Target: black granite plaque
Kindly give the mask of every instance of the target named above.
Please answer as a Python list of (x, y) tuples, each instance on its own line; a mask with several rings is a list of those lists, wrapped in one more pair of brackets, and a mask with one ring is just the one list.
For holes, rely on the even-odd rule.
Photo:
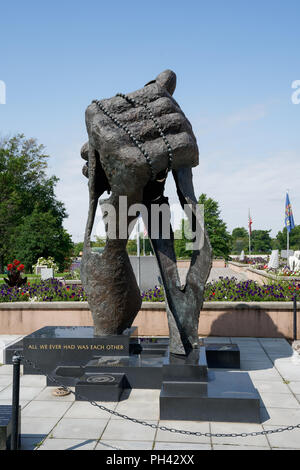
[(94, 358), (106, 356), (129, 356), (132, 350), (139, 346), (136, 338), (131, 338), (131, 335), (137, 331), (135, 327), (125, 330), (122, 335), (100, 336), (94, 336), (94, 331), (93, 327), (49, 326), (40, 329), (29, 335), (23, 338), (24, 370), (25, 373), (40, 373), (29, 365), (27, 360), (31, 361), (41, 369), (46, 372), (51, 372), (58, 364), (73, 365), (80, 365), (85, 364), (90, 360)]

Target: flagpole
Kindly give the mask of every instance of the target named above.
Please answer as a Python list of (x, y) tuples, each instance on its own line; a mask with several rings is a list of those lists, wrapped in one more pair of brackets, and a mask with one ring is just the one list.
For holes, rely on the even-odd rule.
[(140, 235), (140, 217), (139, 215), (137, 222), (137, 259), (138, 263), (137, 270), (137, 283), (140, 289)]
[(251, 221), (250, 213), (250, 209), (248, 209), (248, 224), (249, 240), (249, 257), (251, 254), (251, 223), (253, 223), (249, 221)]
[[(289, 251), (289, 233), (288, 226), (286, 226), (287, 230), (287, 263), (288, 265)], [(286, 192), (287, 195), (289, 195), (289, 189), (287, 189)]]

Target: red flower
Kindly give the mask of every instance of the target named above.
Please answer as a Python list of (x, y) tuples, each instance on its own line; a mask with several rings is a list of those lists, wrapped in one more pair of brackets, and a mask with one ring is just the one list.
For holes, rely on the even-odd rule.
[(215, 292), (213, 292), (212, 295), (215, 295)]
[(18, 266), (20, 263), (21, 262), (15, 259), (13, 263), (15, 266)]
[(30, 286), (30, 282), (28, 282), (28, 286)]
[(22, 292), (21, 295), (24, 295), (24, 292)]
[(7, 268), (8, 271), (12, 270), (13, 266), (13, 264), (9, 264), (8, 263)]
[(20, 271), (22, 271), (24, 269), (24, 265), (22, 264), (19, 266), (18, 266), (17, 270)]

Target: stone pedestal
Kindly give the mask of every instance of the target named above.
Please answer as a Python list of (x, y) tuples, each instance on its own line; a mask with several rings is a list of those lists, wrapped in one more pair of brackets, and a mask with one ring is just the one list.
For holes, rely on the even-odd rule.
[[(199, 360), (196, 359), (196, 350), (193, 358), (182, 359), (183, 364), (178, 361), (168, 366), (163, 366), (163, 378), (160, 396), (160, 419), (167, 420), (177, 420), (237, 422), (260, 423), (260, 404), (258, 392), (254, 387), (247, 373), (230, 371), (208, 370), (205, 347), (201, 347), (199, 351)], [(221, 350), (218, 349), (218, 356)], [(211, 351), (215, 351), (212, 346)]]

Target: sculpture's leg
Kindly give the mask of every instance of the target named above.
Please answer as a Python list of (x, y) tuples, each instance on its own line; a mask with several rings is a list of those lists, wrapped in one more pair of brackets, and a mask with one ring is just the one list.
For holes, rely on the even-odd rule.
[(130, 327), (141, 306), (141, 296), (126, 249), (127, 237), (119, 238), (119, 195), (114, 195), (105, 202), (110, 204), (112, 211), (107, 217), (109, 223), (116, 227), (115, 237), (108, 238), (103, 253), (95, 253), (91, 251), (90, 241), (98, 200), (102, 192), (99, 187), (99, 168), (97, 172), (97, 155), (95, 151), (90, 151), (89, 158), (89, 211), (85, 234), (83, 256), (81, 266), (81, 277), (84, 288), (88, 296), (88, 300), (94, 322), (94, 335), (121, 334), (126, 328)]
[[(208, 237), (204, 228), (201, 220), (198, 220), (198, 215), (196, 209), (197, 203), (193, 191), (191, 169), (184, 169), (174, 173), (177, 189), (182, 207), (186, 209), (185, 204), (189, 204), (191, 210), (188, 214), (191, 226), (197, 226), (198, 230), (198, 234), (202, 234), (202, 244), (193, 253), (189, 270), (187, 276), (185, 286), (181, 287), (176, 264), (176, 257), (174, 249), (174, 241), (172, 229), (170, 229), (171, 237), (168, 239), (164, 239), (160, 230), (159, 239), (154, 239), (151, 235), (151, 218), (149, 222), (149, 232), (151, 240), (157, 259), (160, 272), (165, 290), (170, 336), (170, 351), (177, 354), (189, 354), (191, 350), (198, 347), (198, 327), (200, 311), (203, 303), (204, 289), (211, 267), (212, 262), (211, 257), (211, 248)], [(168, 199), (164, 198), (162, 202), (166, 203)]]
[(185, 209), (185, 205), (188, 205), (190, 209), (187, 213), (191, 226), (196, 226), (198, 223), (198, 231), (201, 235), (201, 244), (198, 249), (194, 250), (192, 255), (190, 267), (186, 279), (186, 291), (188, 296), (193, 295), (193, 292), (197, 293), (202, 292), (201, 308), (203, 301), (203, 293), (212, 265), (212, 250), (207, 232), (204, 225), (204, 220), (197, 216), (197, 201), (193, 189), (192, 172), (191, 168), (181, 168), (173, 173), (180, 202), (183, 208)]
[[(164, 288), (167, 313), (168, 318), (170, 341), (170, 351), (176, 354), (187, 354), (192, 350), (193, 346), (182, 325), (184, 313), (180, 308), (179, 296), (182, 302), (183, 297), (183, 293), (180, 288), (180, 279), (179, 279), (174, 248), (174, 240), (172, 228), (170, 223), (170, 239), (156, 238), (151, 237), (152, 223), (151, 219), (149, 217), (148, 226), (148, 233), (156, 256), (161, 277)], [(167, 203), (167, 199), (164, 199), (163, 203)], [(150, 205), (148, 208), (150, 214)]]

